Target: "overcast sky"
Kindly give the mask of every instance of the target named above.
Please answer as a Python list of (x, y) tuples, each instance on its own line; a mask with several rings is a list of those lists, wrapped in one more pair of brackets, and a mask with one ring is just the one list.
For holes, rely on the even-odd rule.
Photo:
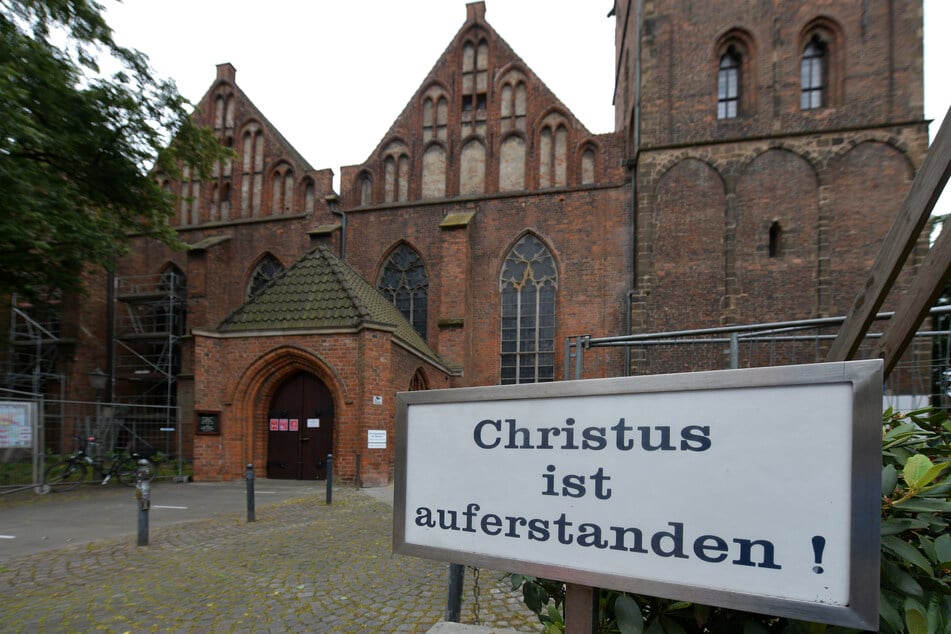
[[(124, 0), (103, 0), (118, 42), (146, 53), (158, 75), (174, 79), (184, 97), (196, 103), (215, 80), (215, 64), (229, 62), (237, 68), (236, 82), (263, 113), (316, 169), (331, 168), (339, 176), (339, 166), (364, 163), (465, 21), (467, 0), (305, 0)], [(614, 18), (607, 17), (614, 0), (486, 0), (486, 20), (593, 133), (613, 131)], [(925, 0), (925, 117), (933, 119), (932, 136), (951, 104), (951, 78), (945, 66), (951, 59), (951, 0)]]

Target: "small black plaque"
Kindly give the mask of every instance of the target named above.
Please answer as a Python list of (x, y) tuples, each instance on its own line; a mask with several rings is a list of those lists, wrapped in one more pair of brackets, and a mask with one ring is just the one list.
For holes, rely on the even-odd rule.
[(196, 434), (220, 434), (220, 420), (218, 412), (196, 412)]

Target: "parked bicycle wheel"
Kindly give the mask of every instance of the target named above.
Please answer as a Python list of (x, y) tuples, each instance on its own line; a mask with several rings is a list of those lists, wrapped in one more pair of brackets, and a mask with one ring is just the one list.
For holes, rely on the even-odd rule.
[[(138, 481), (139, 468), (140, 466), (135, 458), (126, 458), (120, 465), (117, 471), (117, 476), (121, 484), (129, 486), (135, 486)], [(150, 481), (155, 478), (156, 472), (155, 466), (151, 461), (147, 461), (147, 465), (142, 465), (146, 479)]]
[(45, 484), (49, 486), (53, 492), (71, 490), (86, 481), (87, 469), (86, 465), (80, 462), (74, 462), (68, 461), (52, 465), (45, 471)]

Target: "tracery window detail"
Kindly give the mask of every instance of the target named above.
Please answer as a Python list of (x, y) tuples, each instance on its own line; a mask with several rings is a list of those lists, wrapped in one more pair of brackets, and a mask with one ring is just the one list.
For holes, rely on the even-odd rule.
[(274, 256), (267, 254), (259, 263), (250, 276), (246, 289), (246, 298), (251, 299), (260, 293), (275, 278), (284, 272), (285, 268)]
[(506, 258), (500, 276), (501, 316), (501, 338), (500, 379), (502, 384), (517, 384), (554, 381), (555, 304), (557, 285), (557, 273), (553, 257), (545, 245), (533, 235), (527, 234), (513, 246)]
[(426, 338), (426, 330), (428, 299), (428, 276), (422, 260), (416, 251), (404, 244), (397, 248), (388, 259), (381, 272), (377, 287), (399, 310), (421, 336)]

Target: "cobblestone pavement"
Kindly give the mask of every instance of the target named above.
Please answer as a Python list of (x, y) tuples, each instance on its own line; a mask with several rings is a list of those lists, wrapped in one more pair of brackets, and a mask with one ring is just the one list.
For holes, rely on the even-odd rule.
[[(310, 495), (255, 509), (256, 522), (246, 523), (246, 514), (227, 513), (214, 518), (149, 530), (149, 547), (136, 547), (135, 536), (94, 542), (0, 561), (0, 628), (5, 632), (178, 632), (425, 632), (441, 619), (445, 610), (448, 564), (391, 553), (392, 507), (355, 489), (338, 488), (329, 507), (321, 495)], [(541, 627), (499, 572), (480, 571), (478, 587), (473, 587), (473, 570), (466, 572), (462, 622), (476, 623), (475, 609), (481, 625), (537, 632)]]

